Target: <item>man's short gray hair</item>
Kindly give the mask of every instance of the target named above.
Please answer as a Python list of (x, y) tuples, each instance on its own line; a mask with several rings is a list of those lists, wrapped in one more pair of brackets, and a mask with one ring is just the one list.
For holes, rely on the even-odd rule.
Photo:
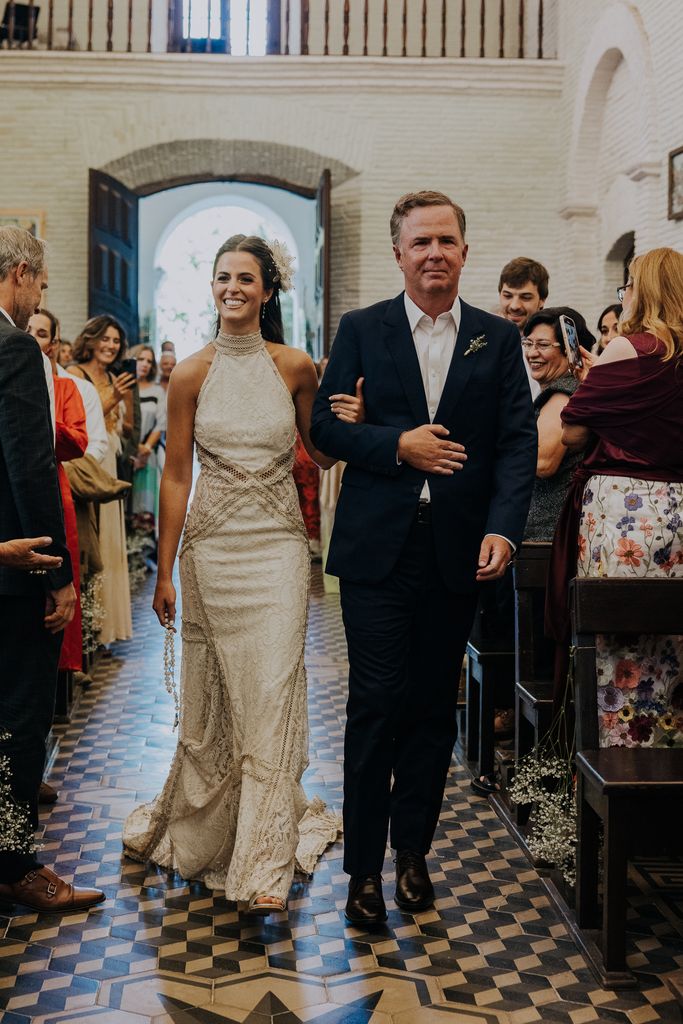
[(35, 275), (43, 271), (46, 257), (46, 243), (42, 240), (35, 237), (27, 230), (12, 226), (1, 226), (0, 231), (0, 280), (4, 280), (11, 271), (22, 262), (26, 261), (30, 273)]

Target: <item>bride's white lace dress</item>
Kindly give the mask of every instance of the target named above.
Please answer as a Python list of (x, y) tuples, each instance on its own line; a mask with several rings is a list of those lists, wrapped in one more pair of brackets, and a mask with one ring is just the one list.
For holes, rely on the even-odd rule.
[(124, 825), (124, 851), (135, 859), (153, 861), (223, 892), (229, 900), (247, 900), (260, 892), (286, 899), (297, 863), (309, 872), (326, 845), (337, 837), (341, 821), (318, 800), (309, 805), (299, 781), (307, 765), (308, 736), (304, 655), (310, 569), (309, 550), (292, 474), (295, 416), (292, 398), (260, 335), (235, 338), (220, 334), (215, 340), (216, 353), (197, 400), (195, 438), (201, 470), (186, 523), (180, 558), (182, 605), (182, 654), (179, 739), (169, 776), (159, 797), (131, 812)]

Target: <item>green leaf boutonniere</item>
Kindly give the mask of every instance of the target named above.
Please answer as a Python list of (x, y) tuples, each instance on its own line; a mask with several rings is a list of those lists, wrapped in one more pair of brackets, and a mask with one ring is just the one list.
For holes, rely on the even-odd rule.
[(470, 340), (469, 345), (464, 354), (465, 357), (475, 353), (487, 346), (487, 343), (485, 334), (481, 334), (474, 337)]

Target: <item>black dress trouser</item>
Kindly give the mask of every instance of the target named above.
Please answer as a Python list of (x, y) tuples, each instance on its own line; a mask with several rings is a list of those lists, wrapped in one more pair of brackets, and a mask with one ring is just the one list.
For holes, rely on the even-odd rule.
[(477, 593), (455, 594), (447, 589), (440, 575), (431, 525), (416, 518), (399, 560), (390, 575), (379, 583), (363, 584), (341, 580), (341, 602), (350, 666), (344, 757), (344, 870), (351, 875), (379, 874), (383, 867), (389, 823), (392, 848), (428, 853), (441, 810), (444, 788), (457, 734), (456, 708), (461, 665), (476, 606)]
[[(36, 829), (38, 822), (38, 792), (44, 768), (47, 737), (52, 723), (55, 701), (58, 665), (63, 633), (51, 634), (44, 627), (45, 595), (0, 595), (0, 732), (11, 734), (7, 740), (0, 740), (0, 751), (9, 761), (11, 795), (15, 801), (28, 807), (31, 828)], [(34, 854), (7, 850), (0, 820), (0, 882), (11, 883), (22, 877), (37, 864)]]

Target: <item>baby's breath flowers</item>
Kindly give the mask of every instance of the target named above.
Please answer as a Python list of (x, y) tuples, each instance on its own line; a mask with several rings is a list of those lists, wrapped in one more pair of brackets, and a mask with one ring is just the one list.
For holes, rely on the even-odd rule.
[[(5, 852), (30, 853), (35, 852), (35, 843), (27, 806), (17, 803), (12, 793), (10, 784), (11, 780), (10, 763), (7, 755), (0, 752), (0, 851)], [(10, 733), (0, 728), (0, 742), (6, 742), (10, 737)]]
[(510, 796), (515, 803), (532, 805), (529, 831), (526, 838), (529, 850), (534, 857), (555, 865), (569, 885), (575, 885), (576, 876), (577, 809), (573, 763), (575, 739), (568, 729), (565, 708), (573, 703), (573, 679), (570, 671), (567, 682), (567, 688), (562, 705), (547, 734), (538, 746), (516, 764), (514, 777), (509, 788)]

